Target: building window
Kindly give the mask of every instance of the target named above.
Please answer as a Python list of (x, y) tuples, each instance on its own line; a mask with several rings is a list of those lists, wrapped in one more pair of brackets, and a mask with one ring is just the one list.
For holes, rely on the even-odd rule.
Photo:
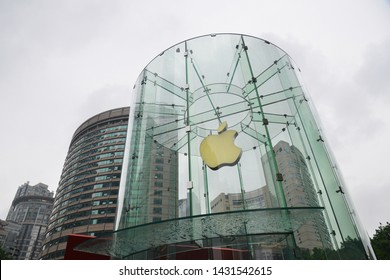
[(242, 201), (240, 200), (233, 200), (233, 205), (241, 205)]
[(155, 181), (154, 184), (155, 187), (163, 187), (163, 182), (161, 181)]
[(158, 198), (155, 198), (153, 203), (155, 204), (153, 205), (162, 205), (162, 199)]
[(97, 193), (93, 193), (92, 196), (93, 197), (99, 197), (103, 195), (103, 193), (101, 192), (95, 192)]

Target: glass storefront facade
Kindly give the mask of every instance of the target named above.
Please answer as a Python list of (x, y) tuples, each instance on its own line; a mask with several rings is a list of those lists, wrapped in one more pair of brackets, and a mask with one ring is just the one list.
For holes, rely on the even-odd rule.
[(300, 70), (286, 52), (266, 40), (239, 34), (213, 34), (184, 41), (164, 51), (148, 64), (140, 75), (133, 89), (129, 125), (116, 220), (116, 232), (106, 237), (86, 242), (79, 248), (91, 252), (107, 254), (120, 259), (374, 259), (366, 235), (362, 234), (348, 196), (347, 190), (332, 157), (325, 138), (316, 120), (310, 98), (300, 79)]

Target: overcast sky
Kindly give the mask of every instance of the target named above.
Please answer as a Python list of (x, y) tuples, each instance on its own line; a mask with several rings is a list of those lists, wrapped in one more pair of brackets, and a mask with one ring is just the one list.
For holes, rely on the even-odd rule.
[(17, 188), (28, 180), (31, 184), (46, 183), (52, 191), (56, 190), (72, 135), (79, 125), (91, 116), (106, 110), (129, 105), (131, 89), (142, 69), (160, 52), (181, 41), (200, 35), (223, 32), (247, 34), (265, 39), (279, 46), (291, 56), (300, 68), (307, 88), (318, 111), (325, 134), (346, 183), (347, 188), (363, 224), (371, 237), (380, 222), (390, 221), (390, 116), (390, 0), (268, 0), (215, 1), (211, 0), (186, 1), (182, 0), (149, 1), (56, 0), (0, 0), (0, 218), (5, 219)]

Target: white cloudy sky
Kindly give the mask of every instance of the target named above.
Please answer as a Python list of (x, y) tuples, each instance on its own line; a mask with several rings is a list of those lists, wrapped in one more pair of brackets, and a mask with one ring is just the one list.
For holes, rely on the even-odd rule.
[(326, 136), (343, 174), (349, 192), (365, 227), (371, 236), (379, 224), (390, 220), (390, 148), (390, 0), (242, 0), (238, 1), (220, 0), (199, 0), (195, 1), (175, 0), (156, 1), (78, 0), (0, 0), (0, 214), (1, 220), (5, 218), (18, 186), (29, 180), (32, 185), (41, 182), (48, 184), (52, 191), (56, 189), (72, 134), (84, 120), (102, 111), (128, 105), (131, 88), (144, 66), (163, 50), (176, 43), (195, 36), (223, 32), (242, 33), (266, 39), (279, 46), (292, 56), (301, 69), (305, 83), (318, 110)]

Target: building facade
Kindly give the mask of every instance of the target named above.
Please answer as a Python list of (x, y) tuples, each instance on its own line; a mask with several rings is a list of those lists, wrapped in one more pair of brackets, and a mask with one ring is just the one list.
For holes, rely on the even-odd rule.
[(144, 134), (147, 140), (139, 146), (138, 150), (134, 151), (130, 154), (131, 160), (138, 163), (131, 166), (131, 172), (132, 176), (129, 177), (133, 186), (132, 190), (128, 193), (124, 203), (125, 211), (121, 212), (117, 218), (121, 217), (126, 220), (126, 225), (136, 226), (137, 225), (177, 218), (178, 214), (178, 180), (177, 182), (178, 157), (176, 152), (153, 140), (153, 130), (147, 128), (157, 126), (152, 118), (144, 118), (142, 123), (140, 123), (136, 129), (138, 134)]
[(67, 241), (68, 234), (81, 234), (95, 236), (114, 230), (114, 226), (118, 197), (118, 193), (122, 167), (125, 145), (129, 113), (129, 107), (124, 107), (103, 112), (92, 117), (80, 125), (73, 135), (62, 172), (47, 230), (41, 255), (41, 259), (63, 259)]
[(7, 221), (0, 220), (0, 244), (1, 248), (3, 248), (10, 258), (11, 259), (16, 259), (18, 258), (20, 254), (20, 250), (16, 247), (18, 237), (21, 227), (22, 226), (18, 223)]
[(48, 186), (42, 183), (32, 186), (27, 182), (18, 188), (17, 192), (8, 213), (4, 227), (6, 235), (3, 241), (3, 248), (11, 255), (13, 259), (24, 260), (34, 260), (39, 258), (45, 233), (47, 228), (48, 221), (53, 205), (53, 197), (54, 193), (48, 190)]
[[(317, 195), (319, 190), (315, 191), (315, 185), (312, 180), (306, 161), (307, 161), (300, 150), (294, 146), (284, 141), (279, 141), (274, 147), (275, 158), (277, 163), (278, 168), (283, 178), (282, 185), (288, 207), (320, 207), (319, 199)], [(298, 247), (311, 250), (315, 248), (332, 248), (331, 236), (332, 236), (327, 227), (323, 213), (319, 212), (309, 221), (304, 222), (301, 226), (294, 231), (294, 237)]]
[[(367, 235), (360, 226), (341, 175), (337, 170), (327, 142), (317, 121), (313, 104), (301, 81), (299, 68), (286, 52), (266, 40), (240, 34), (210, 34), (181, 42), (161, 52), (142, 71), (133, 89), (126, 148), (127, 157), (123, 165), (117, 219), (114, 232), (103, 237), (80, 245), (79, 249), (87, 252), (109, 254), (113, 259), (192, 259), (196, 258), (217, 259), (361, 259), (374, 258)], [(149, 199), (154, 190), (149, 177), (140, 175), (143, 170), (152, 170), (154, 153), (150, 152), (151, 142), (177, 157), (173, 162), (164, 161), (163, 168), (175, 174), (170, 183), (178, 195), (171, 196), (169, 205), (177, 205), (178, 209), (159, 220), (146, 220), (141, 208)], [(267, 193), (262, 202), (249, 207), (249, 194), (253, 194), (252, 201), (262, 196), (255, 191), (266, 185)], [(213, 202), (216, 198), (225, 203), (218, 206)]]
[(218, 213), (232, 211), (251, 209), (267, 208), (270, 204), (270, 194), (266, 185), (264, 187), (243, 193), (227, 193), (229, 194), (221, 193), (215, 198), (211, 201), (211, 213)]

